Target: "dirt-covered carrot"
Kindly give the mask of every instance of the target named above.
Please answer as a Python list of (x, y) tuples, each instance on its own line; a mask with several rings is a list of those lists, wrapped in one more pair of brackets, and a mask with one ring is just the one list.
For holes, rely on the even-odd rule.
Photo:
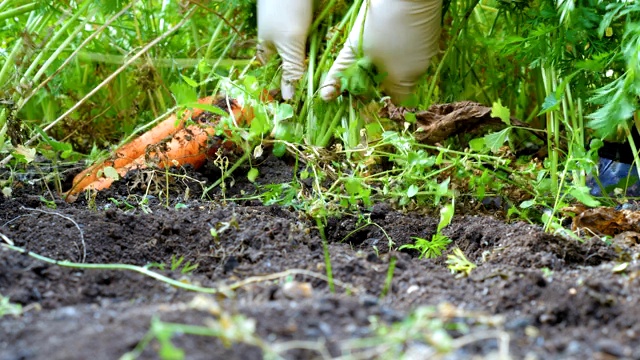
[[(135, 160), (144, 153), (147, 145), (157, 143), (166, 138), (173, 135), (179, 130), (184, 127), (185, 121), (189, 116), (196, 116), (203, 111), (197, 108), (192, 114), (189, 110), (186, 112), (184, 117), (178, 121), (176, 114), (173, 114), (157, 125), (137, 138), (117, 149), (114, 156), (90, 167), (86, 169), (74, 177), (73, 182), (73, 188), (83, 188), (89, 184), (97, 180), (101, 172), (107, 167), (113, 167), (118, 169)], [(213, 97), (207, 97), (198, 100), (199, 103), (211, 105), (213, 101)]]
[[(158, 144), (155, 150), (151, 144), (146, 154), (142, 154), (137, 158), (119, 167), (115, 168), (120, 177), (124, 177), (129, 171), (136, 169), (143, 169), (152, 164), (160, 168), (175, 165), (181, 165), (190, 164), (197, 168), (201, 166), (206, 160), (207, 155), (219, 148), (214, 145), (207, 147), (207, 143), (210, 136), (214, 135), (214, 128), (201, 128), (195, 125), (178, 130), (173, 136), (169, 142), (165, 144)], [(87, 190), (102, 190), (110, 187), (114, 180), (112, 177), (96, 177), (95, 180), (87, 184), (83, 185), (82, 191)]]
[[(215, 139), (215, 127), (218, 123), (219, 117), (200, 109), (189, 111), (176, 127), (177, 116), (173, 115), (136, 139), (116, 150), (113, 157), (97, 165), (92, 166), (76, 176), (74, 180), (72, 189), (65, 194), (67, 201), (73, 202), (78, 194), (86, 189), (102, 190), (108, 188), (113, 182), (112, 178), (100, 176), (104, 169), (109, 166), (114, 167), (120, 176), (125, 176), (130, 170), (145, 168), (148, 163), (162, 168), (167, 166), (191, 164), (195, 168), (202, 166), (208, 157), (217, 151), (220, 146), (230, 147), (230, 142), (217, 142), (211, 143), (209, 139)], [(253, 117), (253, 109), (241, 107), (236, 101), (223, 99), (218, 105), (222, 108), (227, 108), (227, 103), (232, 106), (227, 111), (232, 113), (238, 124), (242, 126), (250, 123)], [(211, 105), (216, 101), (212, 96), (198, 100), (203, 104)], [(185, 120), (188, 116), (197, 124), (185, 126)]]

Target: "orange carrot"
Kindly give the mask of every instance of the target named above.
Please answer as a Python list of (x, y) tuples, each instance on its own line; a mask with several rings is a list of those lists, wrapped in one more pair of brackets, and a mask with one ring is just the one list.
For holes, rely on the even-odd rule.
[[(131, 170), (147, 168), (148, 164), (153, 164), (160, 168), (175, 165), (181, 165), (190, 164), (197, 168), (201, 166), (206, 160), (207, 154), (217, 151), (217, 147), (206, 148), (208, 138), (215, 133), (215, 128), (201, 128), (195, 124), (179, 130), (167, 144), (158, 145), (159, 149), (155, 149), (116, 169), (120, 177), (124, 177)], [(82, 190), (102, 190), (108, 188), (113, 183), (114, 179), (109, 177), (97, 177), (94, 181), (84, 186)], [(71, 194), (78, 194), (75, 191)]]
[[(222, 146), (229, 148), (234, 144), (228, 142), (213, 144), (207, 144), (208, 140), (215, 134), (215, 126), (219, 118), (216, 117), (210, 126), (203, 127), (214, 116), (200, 109), (196, 109), (192, 112), (187, 114), (193, 121), (205, 124), (184, 126), (186, 117), (180, 120), (179, 126), (175, 126), (177, 116), (173, 115), (139, 137), (116, 150), (114, 157), (91, 167), (80, 173), (74, 178), (73, 187), (65, 194), (67, 201), (72, 202), (77, 198), (77, 194), (87, 189), (101, 190), (109, 187), (113, 182), (112, 178), (99, 176), (106, 166), (113, 166), (120, 176), (125, 176), (130, 170), (146, 168), (147, 162), (152, 163), (161, 168), (168, 166), (190, 164), (197, 168), (203, 165), (207, 158), (218, 150)], [(250, 123), (253, 117), (253, 110), (249, 107), (241, 108), (236, 101), (230, 100), (231, 112), (239, 125), (245, 125)], [(211, 105), (215, 99), (211, 97), (199, 99), (199, 103)], [(167, 139), (166, 143), (161, 143)], [(154, 149), (153, 145), (157, 145)]]
[[(190, 116), (196, 116), (203, 111), (197, 108), (192, 115), (188, 110), (182, 119), (176, 125), (177, 117), (173, 114), (157, 125), (137, 138), (117, 149), (113, 157), (86, 169), (74, 177), (73, 183), (75, 188), (77, 187), (81, 189), (85, 186), (97, 180), (98, 174), (106, 167), (110, 167), (119, 168), (133, 161), (144, 153), (146, 145), (156, 143), (167, 137), (172, 135), (183, 127), (186, 119)], [(214, 98), (210, 97), (206, 97), (198, 100), (199, 103), (208, 104), (212, 104)]]

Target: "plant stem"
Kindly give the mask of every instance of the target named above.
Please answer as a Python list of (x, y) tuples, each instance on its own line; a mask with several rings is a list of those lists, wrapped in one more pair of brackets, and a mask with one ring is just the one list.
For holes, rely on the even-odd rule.
[(13, 245), (11, 240), (0, 232), (0, 237), (5, 243), (0, 242), (0, 246), (20, 253), (41, 261), (51, 264), (63, 267), (79, 269), (104, 270), (124, 270), (133, 271), (171, 285), (185, 290), (211, 294), (227, 293), (238, 289), (249, 284), (265, 281), (274, 280), (293, 275), (300, 275), (307, 276), (323, 280), (328, 282), (333, 289), (333, 283), (349, 291), (354, 291), (350, 284), (327, 278), (319, 274), (303, 269), (289, 269), (281, 272), (260, 276), (249, 277), (218, 288), (211, 288), (190, 284), (175, 280), (149, 270), (144, 267), (127, 264), (106, 264), (84, 263), (77, 263), (69, 261), (59, 261), (27, 250), (21, 247)]
[(331, 292), (335, 293), (334, 281), (333, 280), (332, 270), (329, 251), (328, 246), (328, 242), (324, 230), (324, 225), (321, 217), (316, 217), (316, 223), (322, 239), (325, 264), (329, 287)]
[[(640, 160), (638, 152), (638, 149), (636, 145), (631, 132), (633, 130), (629, 130), (628, 132), (627, 130), (627, 140), (631, 147), (635, 165), (636, 165), (637, 173), (640, 179)], [(633, 115), (637, 117), (637, 113)], [(637, 128), (636, 131), (638, 131)]]
[[(25, 98), (20, 100), (17, 107), (18, 111), (41, 89), (47, 84), (67, 66), (81, 51), (88, 43), (101, 34), (104, 29), (105, 29), (126, 12), (129, 8), (135, 4), (138, 0), (134, 0), (109, 19), (97, 29), (80, 44), (71, 54), (67, 56), (64, 62), (46, 79), (38, 84)], [(28, 76), (26, 72), (23, 78)], [(34, 64), (38, 63), (34, 60)], [(61, 34), (61, 31), (57, 32)]]
[(15, 65), (15, 61), (18, 54), (22, 47), (23, 42), (22, 38), (19, 38), (14, 45), (5, 62), (3, 66), (0, 70), (0, 84), (6, 84), (9, 76), (9, 72), (13, 69)]
[(80, 32), (84, 30), (86, 25), (92, 16), (86, 18), (81, 22), (76, 27), (60, 45), (57, 40), (60, 39), (62, 35), (66, 34), (69, 29), (89, 7), (92, 2), (88, 1), (75, 12), (53, 36), (47, 43), (44, 48), (40, 50), (28, 69), (24, 72), (22, 79), (23, 82), (27, 82), (32, 73), (40, 64), (40, 60), (47, 54), (49, 54), (53, 46), (56, 46), (56, 48), (47, 60), (40, 67), (38, 71), (31, 81), (32, 83), (36, 83), (53, 62), (58, 59), (63, 50), (67, 48), (70, 42), (74, 40), (75, 36)]
[(318, 131), (318, 123), (315, 112), (313, 110), (313, 100), (315, 91), (314, 88), (314, 79), (315, 61), (317, 54), (320, 34), (317, 30), (311, 37), (309, 57), (307, 73), (307, 96), (305, 102), (304, 100), (303, 108), (300, 115), (303, 122), (306, 116), (306, 127), (307, 143), (311, 145), (316, 145), (315, 141), (317, 137), (316, 135)]
[(472, 4), (467, 8), (467, 10), (463, 16), (461, 22), (457, 26), (455, 31), (456, 35), (454, 39), (451, 41), (438, 65), (437, 69), (433, 75), (427, 94), (427, 104), (422, 105), (429, 106), (433, 101), (433, 95), (437, 81), (438, 77), (444, 66), (446, 60), (448, 56), (454, 48), (455, 44), (461, 36), (462, 31), (466, 26), (473, 11), (478, 4), (480, 0), (473, 0)]
[[(208, 61), (211, 57), (215, 46), (218, 42), (221, 33), (226, 23), (221, 20), (216, 27), (209, 41), (207, 48), (203, 57), (202, 61)], [(231, 16), (235, 8), (231, 5), (223, 15), (222, 18), (225, 19)], [(201, 74), (200, 79), (201, 82), (205, 80), (206, 76), (210, 76), (215, 72), (216, 68), (213, 66), (208, 75)], [(201, 96), (205, 96), (206, 87), (201, 87)]]
[[(327, 70), (327, 62), (332, 49), (336, 43), (341, 37), (343, 31), (345, 27), (349, 22), (350, 19), (355, 19), (354, 16), (355, 13), (357, 16), (358, 6), (355, 2), (350, 8), (345, 16), (342, 20), (335, 28), (336, 30), (333, 36), (328, 40), (324, 51), (318, 63), (317, 70), (314, 76), (314, 82), (319, 84), (322, 73)], [(350, 30), (350, 26), (347, 30)], [(353, 23), (353, 20), (350, 22)]]
[(34, 3), (30, 3), (10, 9), (1, 13), (0, 14), (0, 21), (3, 21), (9, 18), (15, 17), (34, 10), (38, 8), (39, 4), (36, 2), (32, 2)]
[(133, 271), (182, 289), (204, 293), (215, 294), (221, 292), (218, 289), (199, 286), (181, 282), (162, 275), (139, 266), (127, 264), (95, 264), (77, 263), (69, 261), (58, 261), (32, 252), (20, 247), (12, 245), (0, 243), (0, 246), (25, 254), (36, 259), (47, 263), (64, 267), (79, 269), (115, 270), (126, 270)]
[(394, 274), (395, 266), (397, 258), (394, 256), (390, 256), (389, 269), (388, 267), (387, 275), (385, 281), (385, 283), (381, 293), (380, 298), (384, 298), (387, 294), (389, 290), (391, 287)]
[(1, 2), (0, 3), (0, 11), (4, 10), (10, 2), (16, 1), (14, 0), (5, 0)]
[[(547, 139), (548, 153), (550, 163), (549, 168), (551, 182), (552, 196), (558, 196), (558, 163), (559, 155), (558, 157), (559, 147), (559, 126), (555, 111), (548, 111), (546, 115)], [(554, 72), (551, 66), (541, 68), (541, 73), (545, 88), (546, 96), (554, 94)]]
[(319, 25), (333, 9), (337, 2), (337, 0), (331, 0), (324, 8), (323, 10), (317, 17), (313, 23), (311, 27), (311, 29), (316, 29)]
[(337, 125), (343, 116), (346, 104), (340, 101), (338, 110), (335, 114), (331, 122), (323, 122), (323, 127), (319, 134), (321, 137), (320, 141), (318, 142), (318, 146), (324, 147), (328, 145), (330, 141), (334, 134), (334, 130)]

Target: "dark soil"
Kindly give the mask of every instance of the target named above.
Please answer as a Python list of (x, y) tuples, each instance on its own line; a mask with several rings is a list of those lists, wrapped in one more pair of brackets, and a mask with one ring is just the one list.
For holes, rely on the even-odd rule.
[[(267, 346), (286, 359), (344, 358), (379, 358), (385, 348), (414, 359), (425, 358), (439, 346), (437, 332), (445, 330), (453, 340), (443, 359), (487, 358), (568, 359), (591, 359), (640, 358), (640, 265), (636, 260), (637, 249), (624, 244), (607, 244), (597, 239), (581, 243), (544, 233), (540, 228), (522, 223), (509, 223), (489, 215), (461, 215), (444, 231), (453, 241), (449, 249), (458, 246), (477, 267), (468, 277), (457, 277), (448, 270), (445, 257), (421, 260), (413, 250), (389, 251), (389, 237), (397, 246), (413, 242), (412, 236), (428, 238), (436, 231), (437, 218), (394, 210), (389, 204), (377, 204), (362, 215), (378, 225), (363, 226), (363, 220), (355, 217), (330, 218), (325, 229), (333, 274), (338, 282), (333, 293), (324, 278), (326, 271), (322, 241), (315, 222), (290, 208), (263, 205), (257, 200), (228, 201), (254, 192), (257, 187), (238, 172), (235, 185), (227, 182), (227, 193), (214, 200), (199, 200), (197, 180), (210, 184), (217, 174), (207, 169), (175, 182), (168, 200), (159, 192), (145, 198), (143, 191), (135, 190), (136, 179), (133, 175), (91, 201), (82, 198), (70, 205), (58, 199), (54, 210), (39, 199), (48, 193), (35, 184), (14, 189), (13, 199), (0, 198), (0, 232), (20, 247), (51, 259), (100, 264), (166, 265), (149, 269), (182, 282), (218, 289), (245, 279), (295, 269), (308, 271), (275, 278), (258, 279), (218, 295), (206, 295), (181, 289), (132, 271), (78, 269), (49, 264), (7, 248), (0, 248), (0, 294), (25, 309), (21, 316), (6, 315), (0, 319), (0, 359), (116, 359), (139, 346), (156, 318), (165, 322), (223, 328), (225, 336), (211, 337), (175, 332), (170, 340), (190, 359), (261, 359)], [(288, 182), (293, 174), (290, 162), (270, 156), (260, 166), (259, 184)], [(160, 358), (161, 343), (153, 337), (138, 358)], [(196, 269), (186, 274), (170, 269), (173, 257), (198, 265)], [(231, 341), (236, 327), (253, 321), (255, 332), (244, 330), (244, 341)], [(375, 329), (393, 324), (404, 331), (404, 337), (382, 335)], [(396, 261), (391, 285), (386, 296), (382, 296), (391, 260)], [(357, 339), (372, 338), (361, 354), (354, 350)], [(630, 263), (624, 271), (613, 271), (623, 258)], [(407, 316), (422, 313), (423, 324)]]

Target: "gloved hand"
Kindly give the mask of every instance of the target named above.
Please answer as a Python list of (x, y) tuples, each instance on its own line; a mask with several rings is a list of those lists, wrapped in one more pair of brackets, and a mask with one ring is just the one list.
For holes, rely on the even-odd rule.
[(362, 54), (370, 59), (381, 74), (387, 73), (382, 83), (382, 89), (396, 105), (407, 99), (414, 89), (418, 79), (427, 71), (431, 57), (438, 51), (442, 6), (442, 0), (364, 0), (352, 29), (345, 44), (326, 77), (320, 89), (320, 95), (325, 100), (335, 99), (340, 93), (338, 74), (346, 69), (358, 59), (361, 30), (362, 28)]
[(277, 52), (282, 59), (283, 63), (281, 86), (281, 92), (283, 99), (287, 100), (293, 97), (295, 90), (295, 84), (304, 74), (305, 47), (309, 30), (312, 20), (313, 0), (258, 0), (257, 4), (258, 52), (258, 60), (264, 64)]

